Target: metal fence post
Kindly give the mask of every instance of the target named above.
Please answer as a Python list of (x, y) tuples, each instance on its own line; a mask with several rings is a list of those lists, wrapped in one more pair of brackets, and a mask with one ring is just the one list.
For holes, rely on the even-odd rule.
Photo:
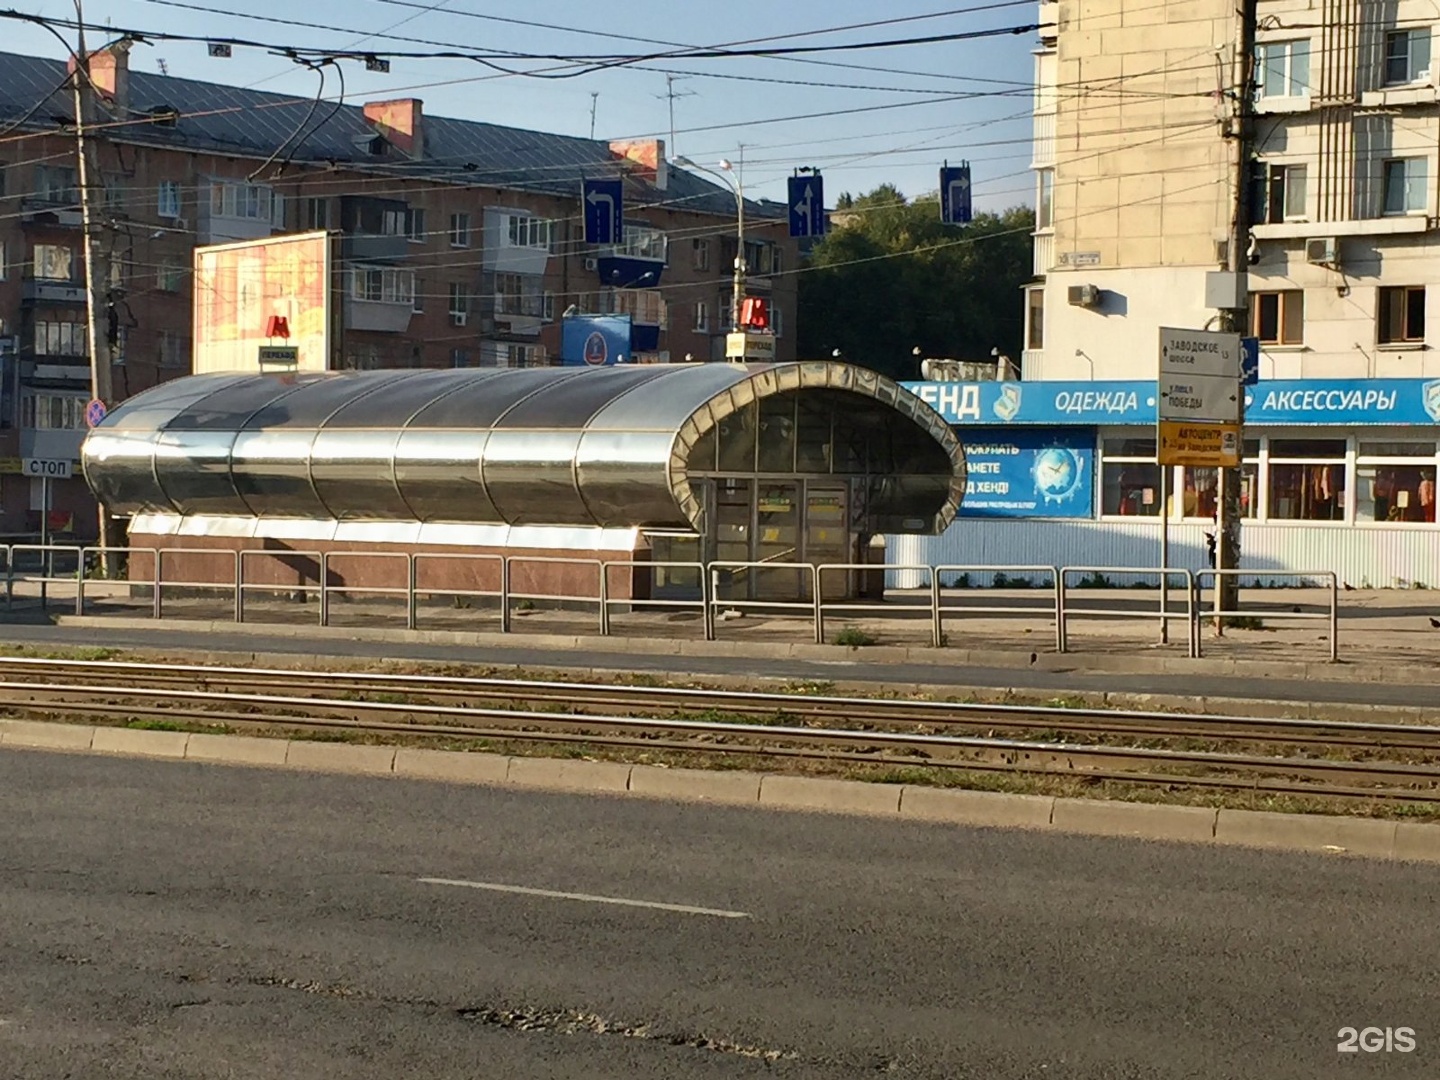
[(1193, 646), (1193, 655), (1196, 659), (1203, 657), (1202, 608), (1203, 580), (1207, 572), (1201, 571), (1192, 575), (1191, 584), (1191, 594), (1189, 608)]
[(407, 559), (407, 590), (406, 601), (407, 605), (406, 620), (407, 629), (412, 631), (417, 629), (417, 558), (415, 552), (406, 553)]
[(152, 617), (157, 620), (162, 619), (163, 605), (163, 549), (156, 548), (153, 555), (152, 608)]
[(502, 633), (508, 633), (511, 629), (510, 596), (511, 579), (510, 572), (511, 563), (509, 556), (501, 556), (501, 565), (500, 616), (501, 620), (500, 628)]
[(329, 622), (329, 591), (328, 587), (329, 569), (329, 552), (320, 552), (319, 571), (319, 626), (328, 628)]
[(1330, 640), (1330, 662), (1338, 662), (1339, 658), (1338, 628), (1338, 575), (1331, 571), (1330, 576), (1330, 605), (1329, 618)]
[(811, 578), (815, 591), (814, 595), (815, 603), (815, 645), (825, 645), (825, 598), (821, 594), (821, 583), (825, 578), (824, 568), (811, 562)]
[(602, 558), (599, 565), (599, 631), (602, 636), (609, 636), (610, 630), (608, 586), (608, 570), (606, 562)]
[(933, 646), (938, 649), (944, 647), (945, 641), (941, 603), (940, 577), (937, 568), (931, 566), (930, 573), (930, 585)]
[(706, 641), (716, 641), (715, 610), (714, 596), (717, 590), (717, 584), (711, 577), (718, 576), (718, 572), (710, 570), (707, 564), (701, 563), (700, 576), (704, 637)]
[(234, 621), (238, 624), (244, 622), (243, 564), (243, 550), (236, 550), (235, 555), (234, 600)]
[(14, 556), (13, 545), (6, 545), (5, 551), (6, 555), (6, 610), (11, 610), (13, 603), (14, 579)]
[(1198, 658), (1198, 626), (1195, 618), (1193, 600), (1195, 592), (1193, 571), (1187, 569), (1183, 571), (1184, 576), (1186, 599), (1186, 612), (1188, 653), (1190, 658)]
[(82, 545), (79, 550), (77, 570), (77, 585), (75, 607), (75, 616), (83, 616), (84, 610), (85, 556), (87, 548)]
[(1056, 595), (1057, 653), (1066, 654), (1068, 646), (1068, 638), (1066, 620), (1066, 586), (1065, 582), (1066, 568), (1057, 568), (1055, 580), (1056, 584)]

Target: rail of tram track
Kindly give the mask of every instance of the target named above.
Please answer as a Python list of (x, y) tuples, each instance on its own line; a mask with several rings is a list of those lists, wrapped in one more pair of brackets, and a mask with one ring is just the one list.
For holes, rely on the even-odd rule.
[(217, 726), (421, 736), (457, 740), (567, 743), (688, 753), (810, 758), (834, 762), (1075, 776), (1147, 784), (1406, 801), (1440, 801), (1440, 726), (1100, 709), (860, 698), (820, 695), (491, 678), (0, 657), (0, 715), (34, 714), (156, 720)]

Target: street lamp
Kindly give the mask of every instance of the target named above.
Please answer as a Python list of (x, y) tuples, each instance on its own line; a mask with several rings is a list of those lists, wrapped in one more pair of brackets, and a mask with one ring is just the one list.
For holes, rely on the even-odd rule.
[(719, 166), (724, 173), (702, 166), (683, 156), (676, 156), (676, 164), (704, 172), (723, 180), (732, 190), (736, 198), (737, 216), (737, 252), (734, 264), (734, 275), (731, 329), (740, 330), (741, 312), (745, 294), (745, 280), (746, 268), (745, 257), (743, 180), (733, 164), (727, 159), (721, 159)]

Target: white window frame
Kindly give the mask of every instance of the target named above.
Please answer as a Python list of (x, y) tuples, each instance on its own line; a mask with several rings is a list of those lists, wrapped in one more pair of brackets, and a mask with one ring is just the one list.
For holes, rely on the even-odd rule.
[(697, 333), (707, 334), (710, 330), (709, 315), (709, 301), (699, 300), (694, 303), (694, 321), (693, 330)]
[[(33, 270), (36, 280), (74, 282), (75, 252), (69, 245), (36, 243), (32, 250)], [(61, 268), (63, 262), (63, 274), (58, 272)]]
[(160, 182), (157, 186), (157, 213), (159, 217), (172, 219), (181, 217), (183, 213), (183, 207), (181, 189), (179, 182), (166, 180)]
[[(1309, 97), (1311, 92), (1310, 81), (1313, 68), (1313, 54), (1309, 37), (1267, 41), (1258, 44), (1255, 67), (1256, 95), (1259, 100), (1287, 99), (1292, 100)], [(1282, 85), (1278, 90), (1271, 87), (1267, 75), (1272, 67), (1270, 56), (1273, 51), (1280, 61), (1278, 77)], [(1296, 55), (1304, 56), (1303, 73), (1297, 73)]]
[(417, 244), (423, 244), (427, 241), (426, 230), (426, 211), (424, 207), (412, 207), (407, 209), (405, 216), (405, 233), (409, 242)]
[[(1426, 26), (1392, 30), (1384, 34), (1381, 83), (1384, 87), (1400, 87), (1429, 80), (1432, 70), (1431, 48), (1432, 28)], [(1404, 78), (1391, 79), (1392, 43), (1404, 38), (1404, 57), (1405, 65)]]
[(698, 272), (709, 272), (711, 267), (711, 239), (702, 237), (692, 239), (692, 269)]
[(471, 217), (469, 213), (459, 212), (450, 214), (449, 229), (449, 243), (452, 248), (468, 248), (471, 243)]
[[(1381, 168), (1381, 206), (1382, 216), (1402, 216), (1427, 213), (1429, 201), (1429, 161), (1424, 155), (1384, 158)], [(1400, 187), (1399, 197), (1392, 200), (1392, 193), (1397, 176)]]
[(414, 270), (371, 265), (357, 265), (350, 269), (350, 294), (352, 299), (359, 301), (413, 306), (415, 291)]
[(468, 322), (469, 307), (470, 305), (468, 292), (464, 283), (450, 282), (449, 287), (449, 321), (452, 326), (466, 326)]
[(553, 235), (553, 221), (535, 215), (515, 214), (506, 214), (506, 227), (502, 239), (504, 245), (513, 248), (551, 250)]
[[(1099, 433), (1096, 446), (1095, 491), (1097, 518), (1105, 520), (1159, 520), (1164, 507), (1159, 505), (1159, 483), (1162, 467), (1157, 464), (1157, 454), (1145, 455), (1121, 453), (1111, 455), (1106, 452), (1105, 445), (1107, 440), (1117, 439), (1155, 442), (1155, 437), (1135, 429), (1125, 429), (1107, 432), (1102, 429)], [(1155, 469), (1154, 504), (1141, 503), (1145, 506), (1156, 505), (1155, 513), (1125, 514), (1105, 511), (1106, 467), (1110, 465), (1147, 465)]]
[(87, 395), (48, 391), (26, 391), (21, 394), (20, 407), (20, 427), (31, 430), (83, 430), (86, 425), (84, 416), (87, 399)]
[(615, 247), (615, 254), (624, 257), (651, 259), (662, 262), (666, 262), (668, 249), (668, 236), (664, 230), (641, 224), (625, 224), (623, 242)]

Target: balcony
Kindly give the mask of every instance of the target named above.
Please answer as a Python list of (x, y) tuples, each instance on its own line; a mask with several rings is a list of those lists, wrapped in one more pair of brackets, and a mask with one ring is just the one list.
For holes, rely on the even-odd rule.
[(22, 225), (50, 227), (79, 228), (83, 220), (77, 197), (65, 199), (24, 198), (20, 200), (20, 213)]
[(341, 256), (343, 260), (366, 262), (397, 262), (407, 258), (409, 239), (404, 235), (396, 235), (347, 232), (341, 239)]
[(1035, 113), (1033, 117), (1032, 142), (1032, 154), (1031, 169), (1052, 168), (1055, 162), (1056, 113), (1052, 111)]
[(1054, 266), (1054, 251), (1055, 239), (1053, 233), (1038, 233), (1033, 236), (1033, 274), (1038, 277), (1043, 276), (1049, 272)]
[(83, 282), (63, 280), (34, 278), (28, 276), (22, 280), (21, 301), (25, 304), (54, 304), (83, 306), (86, 302), (86, 289)]
[(545, 298), (541, 293), (520, 295), (506, 294), (494, 295), (481, 299), (480, 312), (482, 319), (493, 320), (494, 332), (520, 336), (534, 336), (539, 334), (545, 320)]
[(343, 310), (343, 325), (346, 330), (400, 333), (408, 330), (413, 311), (413, 304), (411, 300), (398, 301), (366, 300), (347, 295), (344, 299)]

